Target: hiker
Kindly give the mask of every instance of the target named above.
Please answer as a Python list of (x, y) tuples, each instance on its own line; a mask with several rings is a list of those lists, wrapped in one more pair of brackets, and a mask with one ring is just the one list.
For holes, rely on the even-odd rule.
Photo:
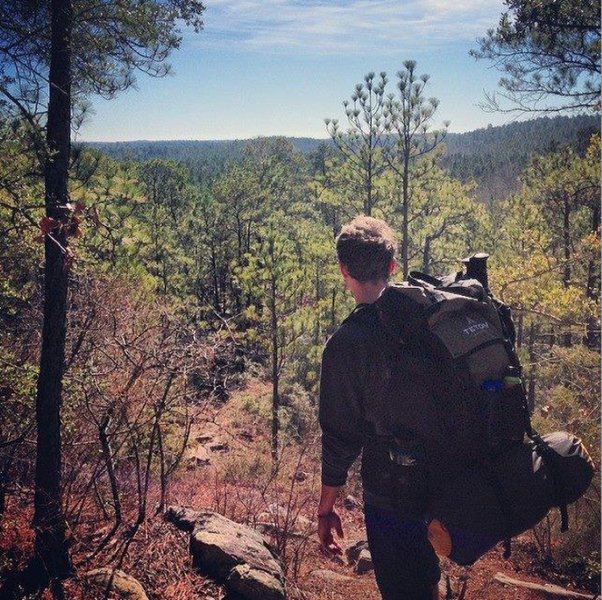
[[(403, 498), (393, 499), (395, 488), (388, 473), (389, 450), (378, 436), (379, 420), (386, 420), (387, 400), (382, 393), (387, 364), (382, 335), (376, 311), (372, 306), (385, 288), (396, 266), (395, 259), (396, 245), (393, 230), (383, 221), (363, 215), (355, 218), (341, 230), (336, 242), (337, 253), (342, 276), (356, 303), (354, 310), (327, 342), (322, 359), (319, 420), (322, 431), (322, 487), (318, 510), (318, 535), (322, 549), (329, 553), (342, 554), (338, 538), (344, 537), (341, 520), (334, 507), (339, 491), (345, 483), (352, 463), (362, 453), (362, 476), (366, 530), (378, 586), (383, 600), (432, 600), (438, 598), (439, 564), (437, 556), (428, 540), (420, 483), (416, 482), (409, 486)], [(414, 394), (420, 387), (420, 382), (407, 380), (407, 393)]]

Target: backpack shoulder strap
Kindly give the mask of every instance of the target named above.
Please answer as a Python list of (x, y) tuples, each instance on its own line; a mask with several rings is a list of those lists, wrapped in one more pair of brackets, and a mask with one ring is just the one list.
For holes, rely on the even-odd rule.
[(407, 281), (411, 284), (417, 286), (435, 288), (443, 286), (443, 281), (440, 279), (431, 275), (417, 271), (411, 271), (408, 275)]

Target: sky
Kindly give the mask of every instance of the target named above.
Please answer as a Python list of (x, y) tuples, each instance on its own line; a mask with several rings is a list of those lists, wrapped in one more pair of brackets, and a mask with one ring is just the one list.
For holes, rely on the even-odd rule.
[(113, 100), (93, 99), (93, 113), (80, 130), (76, 139), (86, 141), (245, 139), (260, 136), (278, 135), (328, 138), (323, 118), (338, 118), (345, 124), (342, 102), (353, 93), (355, 85), (369, 72), (387, 72), (393, 92), (397, 72), (407, 59), (417, 60), (417, 72), (431, 75), (426, 94), (441, 100), (433, 125), (451, 120), (450, 131), (459, 132), (510, 122), (512, 116), (485, 112), (479, 106), (485, 91), (495, 91), (500, 74), (489, 63), (469, 57), (469, 49), (477, 47), (476, 39), (497, 24), (503, 8), (502, 0), (206, 0), (205, 28), (199, 35), (184, 28), (182, 46), (169, 57), (174, 75), (159, 79), (138, 75), (136, 86)]

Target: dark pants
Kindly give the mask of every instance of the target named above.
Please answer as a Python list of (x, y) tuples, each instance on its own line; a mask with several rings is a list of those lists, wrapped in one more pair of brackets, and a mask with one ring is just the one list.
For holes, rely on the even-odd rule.
[(378, 586), (383, 600), (433, 600), (432, 588), (440, 579), (439, 561), (427, 537), (427, 526), (423, 520), (412, 518), (403, 518), (393, 513), (368, 504), (365, 508), (365, 519), (368, 540)]

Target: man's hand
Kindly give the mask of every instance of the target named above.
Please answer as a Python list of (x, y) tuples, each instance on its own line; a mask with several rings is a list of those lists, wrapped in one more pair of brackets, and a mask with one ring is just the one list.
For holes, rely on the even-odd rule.
[(331, 512), (323, 516), (318, 516), (318, 535), (321, 547), (325, 553), (329, 554), (342, 555), (342, 548), (333, 536), (333, 529), (339, 538), (344, 538), (341, 520), (336, 511), (333, 508)]

